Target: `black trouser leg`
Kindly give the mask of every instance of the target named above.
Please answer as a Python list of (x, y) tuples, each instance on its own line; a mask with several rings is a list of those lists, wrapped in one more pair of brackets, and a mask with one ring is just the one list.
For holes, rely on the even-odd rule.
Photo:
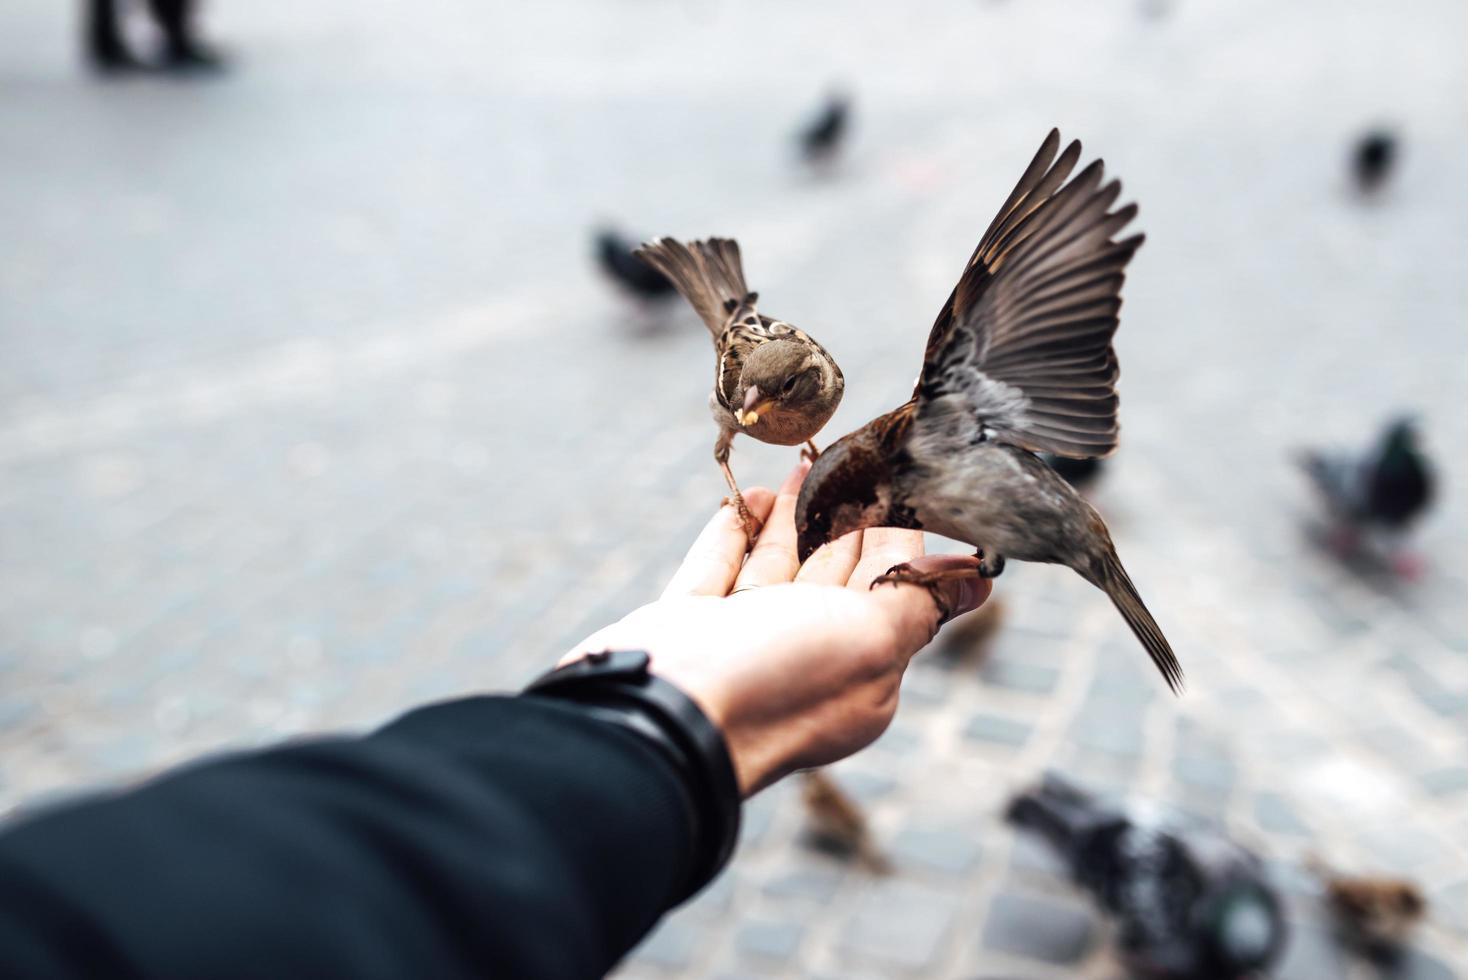
[(120, 30), (116, 0), (88, 0), (87, 5), (86, 41), (89, 55), (99, 63), (107, 63), (131, 60)]
[(148, 0), (154, 18), (165, 37), (169, 53), (174, 56), (186, 55), (193, 49), (193, 42), (190, 33), (190, 0)]

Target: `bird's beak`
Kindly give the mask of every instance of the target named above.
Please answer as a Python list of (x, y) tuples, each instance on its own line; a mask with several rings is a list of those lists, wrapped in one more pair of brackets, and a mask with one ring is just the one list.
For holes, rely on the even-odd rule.
[(821, 544), (811, 536), (803, 532), (799, 535), (797, 546), (798, 561), (803, 565), (818, 548)]
[(757, 386), (752, 386), (747, 389), (742, 409), (738, 416), (738, 420), (742, 426), (749, 426), (758, 422), (760, 416), (768, 411), (774, 403), (774, 399), (767, 399), (761, 400), (761, 392)]

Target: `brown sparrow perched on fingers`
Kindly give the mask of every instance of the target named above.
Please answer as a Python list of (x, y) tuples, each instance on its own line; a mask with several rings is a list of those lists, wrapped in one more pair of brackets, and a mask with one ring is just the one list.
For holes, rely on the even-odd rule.
[(755, 308), (758, 296), (745, 285), (738, 242), (717, 238), (685, 244), (663, 237), (638, 249), (636, 254), (666, 276), (690, 303), (712, 333), (718, 363), (709, 406), (720, 431), (713, 451), (730, 489), (731, 497), (751, 538), (758, 530), (758, 523), (745, 504), (728, 462), (733, 437), (741, 431), (773, 445), (807, 445), (802, 454), (817, 455), (812, 439), (836, 411), (844, 390), (844, 377), (830, 354), (807, 334), (788, 323), (764, 315)]
[[(993, 577), (1001, 573), (1006, 557), (1067, 565), (1106, 592), (1174, 691), (1182, 684), (1182, 668), (1126, 573), (1099, 514), (1035, 452), (1078, 458), (1108, 456), (1117, 447), (1117, 360), (1112, 347), (1125, 267), (1144, 238), (1139, 234), (1117, 241), (1113, 237), (1135, 217), (1136, 205), (1110, 210), (1120, 193), (1119, 181), (1103, 184), (1100, 159), (1066, 182), (1081, 153), (1080, 142), (1073, 142), (1057, 157), (1061, 137), (1053, 129), (986, 232), (931, 331), (918, 384), (910, 401), (832, 444), (817, 460), (801, 489), (796, 516), (802, 562), (820, 545), (862, 527), (885, 526), (923, 529), (978, 547), (979, 567), (939, 574)], [(899, 565), (877, 581), (932, 584), (934, 579)]]

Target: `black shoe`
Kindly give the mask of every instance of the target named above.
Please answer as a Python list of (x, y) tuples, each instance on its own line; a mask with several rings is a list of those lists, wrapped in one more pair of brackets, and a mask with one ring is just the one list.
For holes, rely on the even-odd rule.
[(218, 51), (197, 42), (190, 41), (184, 43), (168, 45), (164, 50), (161, 67), (167, 70), (185, 73), (212, 73), (224, 70), (226, 62)]
[(119, 43), (115, 44), (95, 46), (89, 50), (88, 56), (91, 67), (98, 72), (106, 74), (118, 74), (150, 70), (150, 66), (137, 58), (125, 47)]

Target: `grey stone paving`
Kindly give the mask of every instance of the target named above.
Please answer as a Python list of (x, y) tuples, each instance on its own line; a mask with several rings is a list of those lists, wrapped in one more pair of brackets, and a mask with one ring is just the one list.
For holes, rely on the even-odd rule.
[[(1419, 877), (1434, 903), (1417, 952), (1392, 976), (1468, 976), (1468, 537), (1464, 485), (1468, 203), (1461, 180), (1468, 149), (1468, 9), (1444, 0), (1397, 8), (1177, 0), (1151, 21), (1132, 2), (865, 4), (570, 3), (486, 8), (450, 3), (219, 4), (210, 23), (240, 59), (229, 78), (194, 86), (147, 78), (101, 87), (75, 69), (70, 5), (12, 0), (0, 20), (0, 809), (24, 807), (221, 748), (380, 722), (414, 702), (521, 683), (582, 635), (656, 594), (679, 551), (724, 491), (710, 456), (707, 341), (682, 310), (653, 328), (598, 281), (587, 261), (589, 226), (612, 217), (643, 233), (737, 234), (768, 306), (819, 335), (842, 361), (850, 384), (833, 436), (897, 401), (911, 382), (926, 325), (1020, 166), (1052, 123), (1102, 153), (1141, 205), (1148, 241), (1130, 274), (1121, 334), (1124, 441), (1096, 497), (1131, 571), (1189, 671), (1186, 697), (1168, 697), (1106, 601), (1065, 570), (1011, 566), (997, 587), (1008, 617), (986, 660), (920, 658), (909, 675), (894, 735), (834, 771), (865, 802), (897, 873), (879, 880), (805, 848), (795, 794), (777, 786), (751, 805), (740, 855), (724, 878), (670, 919), (621, 971), (626, 977), (1115, 977), (1105, 929), (1033, 845), (1016, 841), (997, 819), (1007, 795), (1052, 765), (1106, 790), (1157, 797), (1223, 821), (1270, 855), (1300, 927), (1281, 977), (1371, 976), (1341, 958), (1299, 864), (1305, 852)], [(1354, 442), (1394, 408), (1418, 409), (1444, 472), (1443, 503), (1420, 537), (1428, 573), (1406, 586), (1329, 562), (1301, 529), (1312, 503), (1286, 455), (1304, 441)], [(858, 127), (847, 164), (826, 184), (792, 173), (785, 138), (822, 89), (838, 78), (859, 94)], [(1374, 206), (1350, 199), (1341, 161), (1352, 133), (1383, 118), (1407, 134), (1400, 180)], [(741, 443), (736, 470), (747, 484), (777, 482), (793, 455)]]

